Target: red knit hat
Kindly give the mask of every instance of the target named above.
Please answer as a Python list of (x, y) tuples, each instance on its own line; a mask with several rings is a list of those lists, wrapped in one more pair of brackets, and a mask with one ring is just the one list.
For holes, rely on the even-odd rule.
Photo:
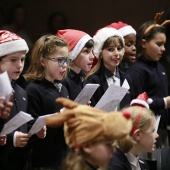
[(136, 36), (136, 32), (135, 29), (131, 26), (127, 24), (120, 21), (117, 23), (112, 23), (106, 26), (107, 27), (111, 27), (117, 29), (122, 35), (124, 37), (130, 34), (135, 34)]
[(57, 36), (62, 38), (66, 40), (68, 43), (70, 51), (69, 56), (70, 59), (74, 60), (78, 55), (87, 42), (91, 39), (92, 39), (92, 37), (88, 35), (88, 34), (84, 32), (79, 30), (70, 29), (66, 29), (64, 30), (60, 30), (57, 32)]
[(6, 55), (21, 51), (26, 51), (26, 53), (29, 51), (26, 41), (17, 35), (13, 33), (6, 30), (0, 30), (0, 57), (2, 57)]
[(137, 98), (131, 101), (130, 106), (140, 106), (145, 107), (149, 109), (149, 103), (150, 105), (153, 101), (150, 97), (148, 100), (148, 96), (146, 92), (142, 92), (144, 93), (139, 94)]

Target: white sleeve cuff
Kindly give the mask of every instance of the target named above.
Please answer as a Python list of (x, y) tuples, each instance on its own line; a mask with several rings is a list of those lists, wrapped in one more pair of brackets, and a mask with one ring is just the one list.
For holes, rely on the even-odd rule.
[(18, 131), (15, 131), (14, 134), (13, 139), (13, 143), (14, 147), (18, 147), (16, 145), (16, 136)]
[(166, 98), (163, 98), (165, 106), (165, 109), (167, 109), (167, 103)]

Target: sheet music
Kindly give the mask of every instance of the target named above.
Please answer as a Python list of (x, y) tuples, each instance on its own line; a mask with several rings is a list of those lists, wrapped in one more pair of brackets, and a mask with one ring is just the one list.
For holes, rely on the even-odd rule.
[(58, 113), (53, 113), (55, 114), (50, 114), (41, 116), (40, 115), (32, 126), (28, 133), (32, 135), (38, 132), (39, 131), (46, 125), (45, 120), (46, 116), (47, 117), (53, 116)]
[(12, 92), (12, 88), (10, 80), (7, 72), (6, 71), (1, 74), (0, 75), (0, 95), (1, 97), (5, 97), (6, 100), (8, 100)]
[(90, 100), (92, 96), (96, 90), (100, 85), (98, 84), (86, 84), (85, 86), (74, 101), (81, 104), (87, 104)]
[(157, 117), (156, 115), (156, 125), (155, 132), (159, 131), (158, 130), (160, 120), (161, 116), (162, 115), (158, 115)]
[(107, 111), (107, 112), (114, 111), (114, 110), (118, 105), (125, 95), (127, 93), (128, 89), (128, 88), (121, 87), (113, 84), (111, 84), (106, 91), (97, 104), (96, 104), (95, 108), (101, 109)]
[(33, 118), (30, 114), (20, 111), (20, 112), (7, 122), (4, 126), (0, 134), (2, 135), (6, 135), (12, 132), (24, 124), (31, 120), (33, 120)]

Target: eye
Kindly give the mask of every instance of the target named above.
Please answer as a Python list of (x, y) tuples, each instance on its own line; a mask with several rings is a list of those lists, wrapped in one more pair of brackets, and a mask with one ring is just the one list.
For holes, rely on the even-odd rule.
[(122, 50), (122, 46), (118, 46), (117, 49), (119, 51), (121, 51)]

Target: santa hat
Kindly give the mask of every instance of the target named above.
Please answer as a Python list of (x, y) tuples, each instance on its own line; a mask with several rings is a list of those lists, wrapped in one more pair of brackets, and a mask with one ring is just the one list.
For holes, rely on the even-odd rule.
[(127, 24), (120, 21), (117, 23), (110, 23), (112, 24), (105, 26), (109, 28), (110, 27), (117, 29), (122, 35), (124, 37), (130, 34), (135, 34), (136, 36), (136, 32), (135, 29), (131, 26)]
[(146, 92), (142, 92), (144, 93), (139, 94), (137, 98), (131, 101), (130, 106), (140, 106), (145, 107), (149, 109), (149, 104), (150, 104), (154, 101), (150, 98), (148, 98), (148, 96)]
[(26, 51), (26, 53), (29, 51), (26, 41), (17, 35), (13, 33), (6, 30), (0, 30), (0, 57), (2, 57), (6, 55), (21, 51)]
[(116, 36), (120, 37), (124, 45), (124, 39), (120, 32), (113, 28), (101, 28), (103, 29), (99, 29), (93, 37), (94, 43), (94, 56), (95, 54), (96, 58), (99, 58), (100, 53), (102, 52), (102, 48), (104, 44), (104, 43), (107, 39), (111, 37)]
[(79, 30), (70, 29), (66, 29), (64, 30), (60, 30), (57, 32), (57, 36), (62, 38), (66, 40), (68, 43), (70, 51), (69, 56), (70, 59), (74, 60), (78, 55), (87, 42), (92, 39), (92, 37), (88, 35), (88, 34), (84, 32)]

